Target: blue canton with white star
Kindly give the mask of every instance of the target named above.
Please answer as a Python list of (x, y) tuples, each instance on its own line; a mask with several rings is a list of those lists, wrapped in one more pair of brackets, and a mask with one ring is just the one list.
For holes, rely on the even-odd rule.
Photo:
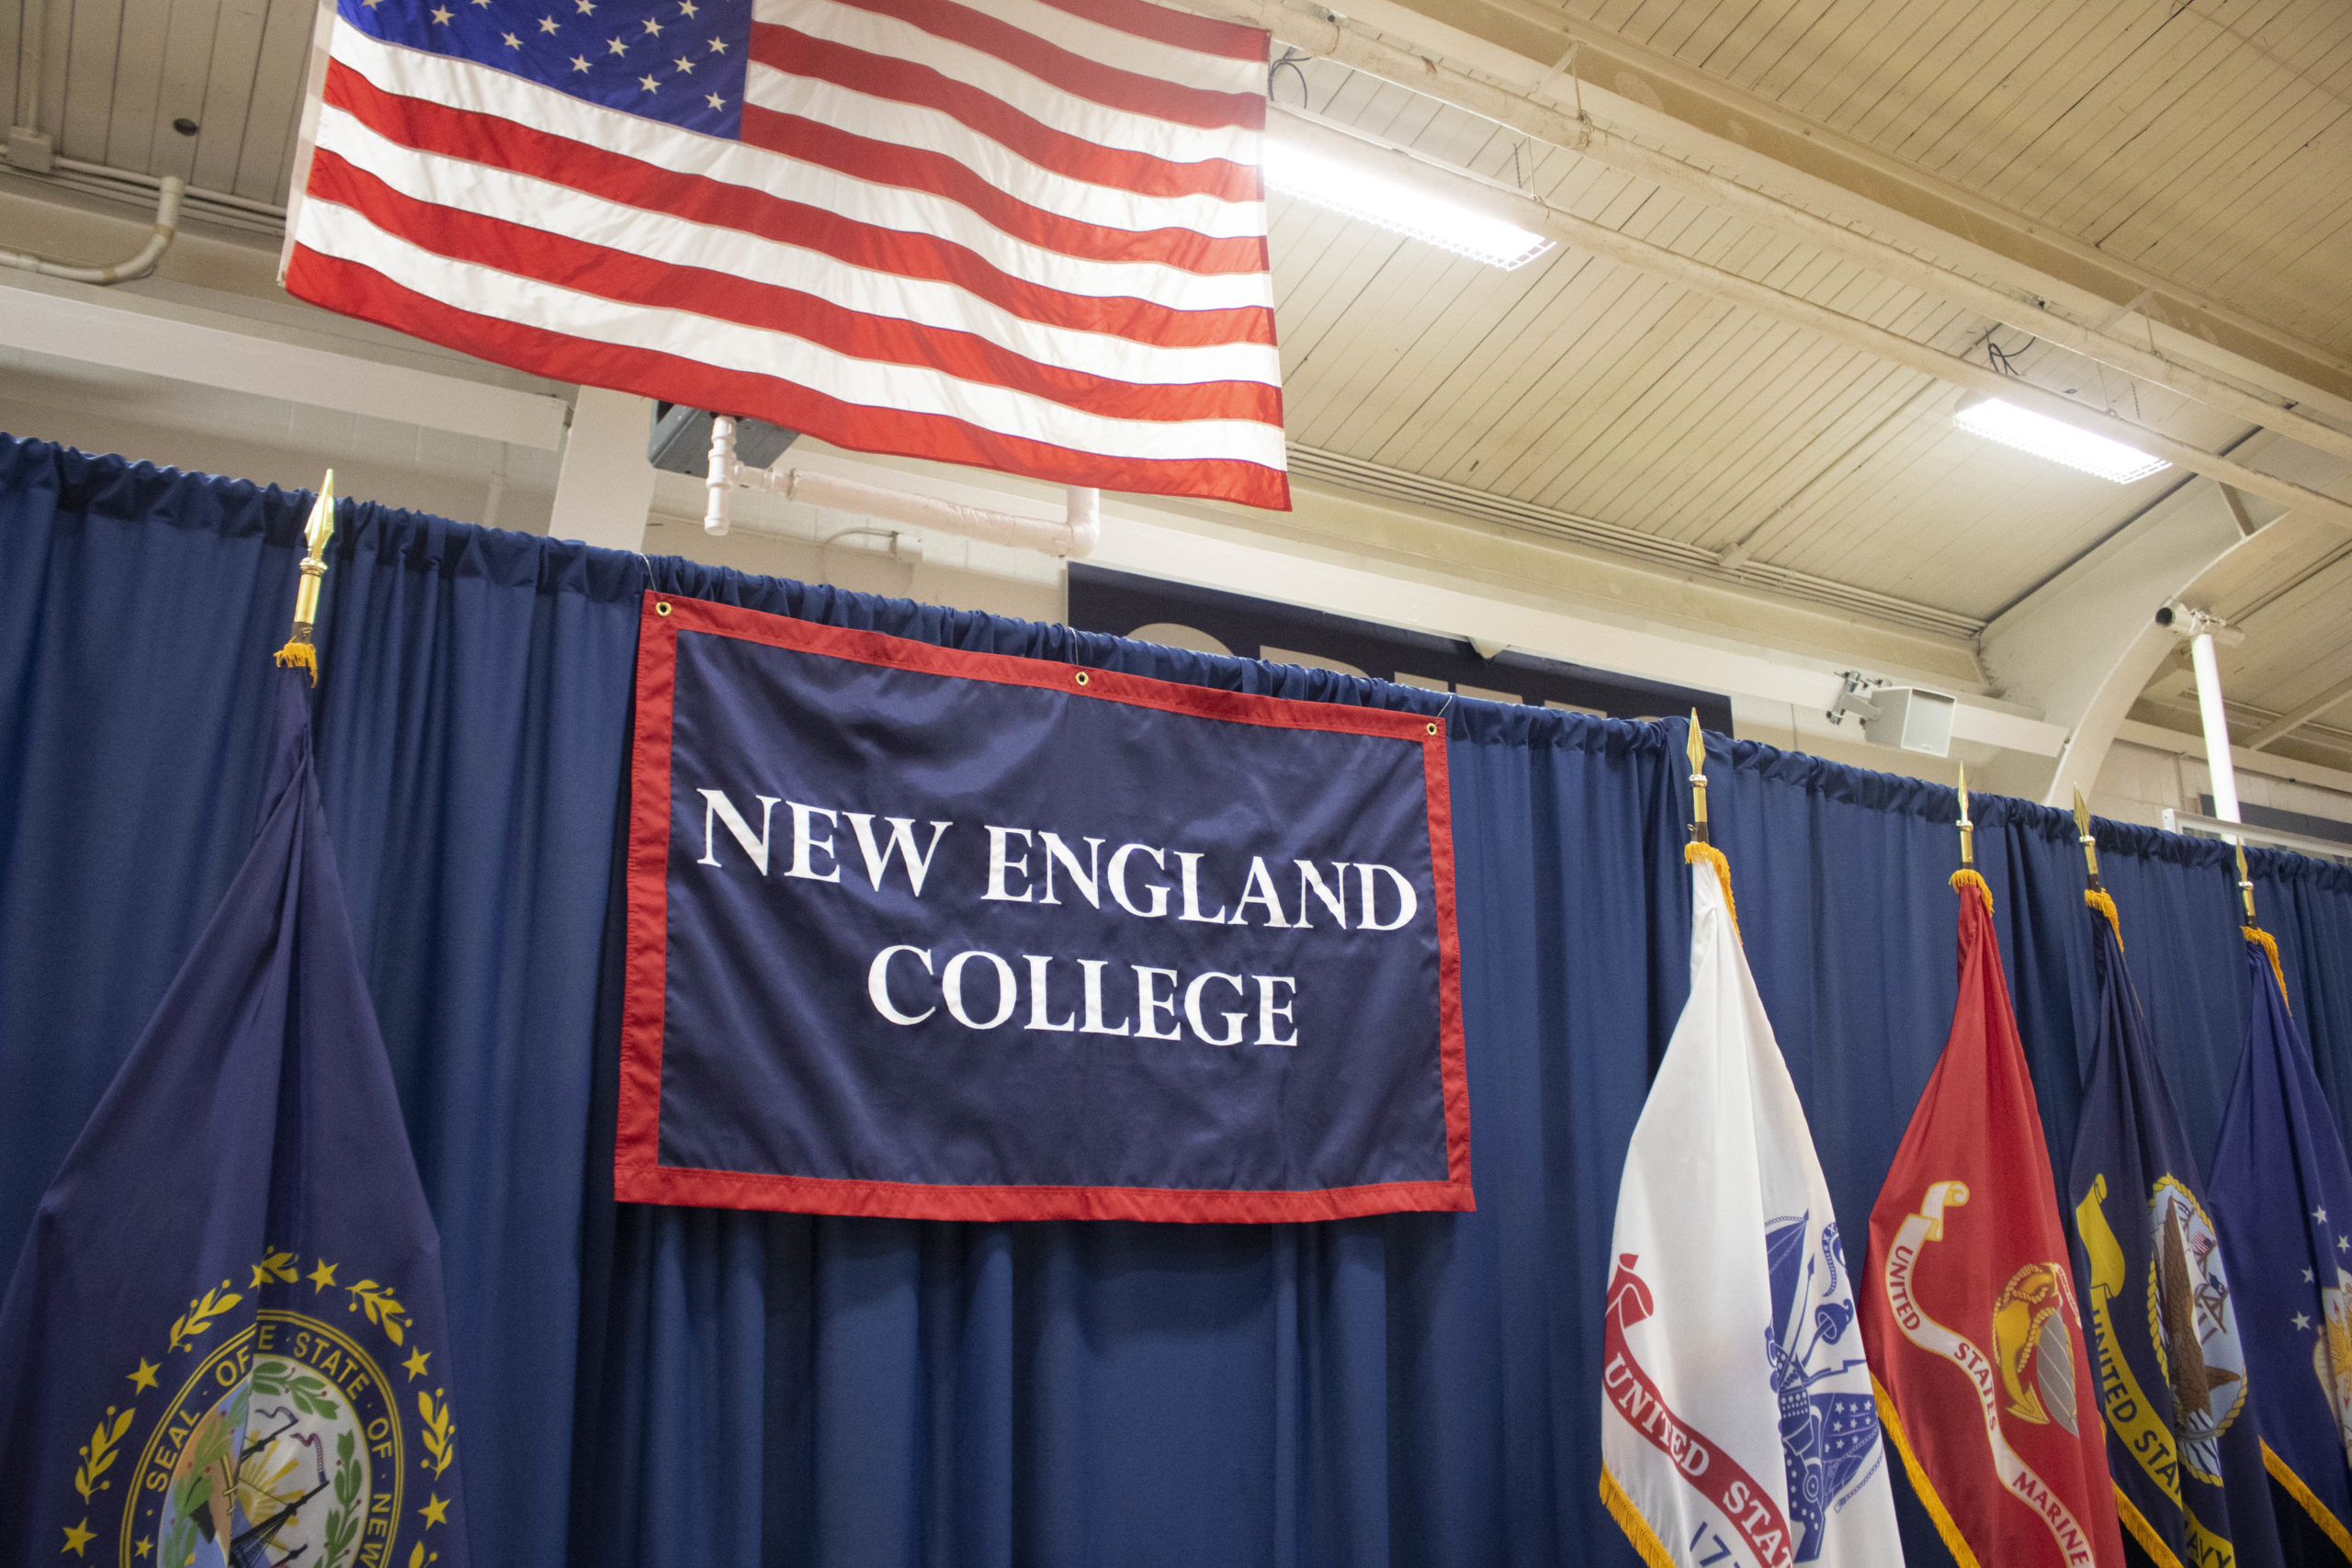
[(342, 19), (382, 40), (485, 64), (594, 104), (712, 136), (739, 139), (752, 25), (752, 0), (339, 0)]

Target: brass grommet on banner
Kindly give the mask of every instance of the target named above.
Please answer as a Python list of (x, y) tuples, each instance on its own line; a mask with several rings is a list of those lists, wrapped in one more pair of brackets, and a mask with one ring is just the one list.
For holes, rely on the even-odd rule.
[(1430, 736), (1434, 736), (1438, 734), (1438, 727), (1434, 722), (1427, 724), (1426, 728), (1427, 733)]
[(667, 601), (658, 601), (655, 607), (658, 615), (664, 616), (670, 615), (672, 612), (672, 605)]
[(1090, 683), (1090, 674), (1083, 671), (1076, 672), (1075, 679), (1078, 685), (1084, 686)]

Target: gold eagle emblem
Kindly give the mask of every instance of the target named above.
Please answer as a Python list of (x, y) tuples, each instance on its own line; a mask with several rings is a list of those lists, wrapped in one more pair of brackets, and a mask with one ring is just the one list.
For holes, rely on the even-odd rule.
[(2076, 1432), (2076, 1383), (2070, 1339), (2071, 1304), (2064, 1265), (2036, 1262), (2018, 1269), (1997, 1296), (1993, 1314), (1995, 1355), (2008, 1413), (2032, 1424), (2047, 1424), (2054, 1419), (2070, 1436)]

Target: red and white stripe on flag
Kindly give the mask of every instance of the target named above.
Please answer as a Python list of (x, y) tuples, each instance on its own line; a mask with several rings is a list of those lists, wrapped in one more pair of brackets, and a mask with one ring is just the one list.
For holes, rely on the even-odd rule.
[(1266, 34), (1128, 0), (346, 0), (335, 22), (286, 285), (308, 300), (533, 373), (770, 421), (845, 447), (976, 465), (1074, 486), (1218, 498), (1283, 510), (1289, 503), (1260, 159)]

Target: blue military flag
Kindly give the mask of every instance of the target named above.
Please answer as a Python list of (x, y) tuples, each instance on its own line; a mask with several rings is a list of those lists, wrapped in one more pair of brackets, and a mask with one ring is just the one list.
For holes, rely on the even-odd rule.
[(2109, 1467), (2124, 1529), (2161, 1568), (2276, 1568), (2282, 1562), (2229, 1270), (2177, 1110), (2156, 1061), (2106, 896), (2095, 893), (2094, 944), (2098, 999), (2097, 1032), (2068, 1191), (2075, 1221), (2073, 1265), (2097, 1365)]
[(2266, 936), (2249, 928), (2246, 953), (2252, 1003), (2248, 1033), (2228, 1109), (2210, 1193), (2215, 1214), (2240, 1263), (2236, 1298), (2245, 1323), (2249, 1375), (2260, 1385), (2265, 1457), (2273, 1475), (2346, 1557), (2352, 1557), (2352, 1472), (2346, 1472), (2347, 1438), (2352, 1438), (2352, 1171), (2305, 1045), (2289, 1012)]
[(384, 1048), (356, 959), (315, 784), (302, 676), (277, 672), (279, 708), (260, 827), (243, 869), (45, 1195), (0, 1309), (0, 1562), (122, 1565), (133, 1568), (461, 1568), (467, 1557), (437, 1235), (422, 1194)]

